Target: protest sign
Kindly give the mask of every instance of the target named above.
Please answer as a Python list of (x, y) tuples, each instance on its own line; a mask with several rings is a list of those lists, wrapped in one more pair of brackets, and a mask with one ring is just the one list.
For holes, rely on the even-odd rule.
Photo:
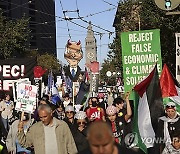
[(180, 81), (180, 33), (176, 33), (175, 35), (176, 37), (176, 78), (178, 81), (179, 83)]
[(18, 85), (23, 83), (26, 84), (31, 84), (31, 81), (29, 81), (29, 78), (26, 78), (22, 79), (15, 80), (12, 82), (13, 94), (13, 99), (15, 103), (17, 101), (17, 97)]
[(17, 93), (17, 100), (15, 109), (19, 111), (23, 111), (29, 113), (33, 113), (36, 107), (37, 86), (36, 88), (36, 86), (22, 83), (16, 86), (18, 87), (17, 90), (18, 90)]
[(22, 59), (11, 59), (1, 60), (0, 63), (0, 91), (10, 91), (12, 86), (12, 82), (15, 80), (22, 78), (29, 78), (30, 81), (33, 81), (34, 77), (33, 72), (34, 65), (35, 67), (37, 62), (36, 58), (24, 58)]
[(158, 73), (159, 72), (160, 73), (162, 69), (161, 51), (160, 46), (160, 32), (159, 28), (154, 30), (135, 31), (129, 32), (123, 32), (121, 35), (122, 56), (123, 68), (123, 75), (125, 92), (130, 91), (131, 91), (134, 86), (135, 85), (139, 82), (141, 81), (151, 72), (157, 62)]

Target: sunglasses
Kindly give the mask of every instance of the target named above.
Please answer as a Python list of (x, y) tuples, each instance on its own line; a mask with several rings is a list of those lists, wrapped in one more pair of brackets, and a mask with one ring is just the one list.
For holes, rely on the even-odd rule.
[(82, 124), (85, 125), (87, 123), (85, 122), (77, 122), (78, 125)]
[(175, 108), (175, 105), (166, 105), (166, 108)]
[(68, 112), (68, 111), (65, 113), (69, 114), (73, 114), (75, 112), (72, 111)]

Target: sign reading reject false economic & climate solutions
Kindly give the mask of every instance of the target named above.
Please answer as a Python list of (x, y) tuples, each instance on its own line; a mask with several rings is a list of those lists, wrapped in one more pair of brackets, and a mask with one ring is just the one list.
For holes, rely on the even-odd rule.
[[(125, 32), (121, 33), (121, 41), (122, 51), (123, 71), (123, 75), (125, 92), (130, 91), (131, 91), (134, 86), (135, 85), (139, 82), (141, 81), (151, 72), (157, 62), (157, 68), (159, 73), (161, 72), (162, 68), (161, 52), (160, 43), (160, 31), (159, 29), (155, 29), (153, 30), (133, 31), (129, 32)], [(133, 95), (131, 95), (129, 99), (133, 99)]]

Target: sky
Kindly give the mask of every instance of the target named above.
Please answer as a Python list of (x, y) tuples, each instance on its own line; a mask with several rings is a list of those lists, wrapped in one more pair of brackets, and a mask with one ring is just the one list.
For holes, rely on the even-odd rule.
[[(87, 31), (88, 23), (82, 21), (82, 20), (78, 19), (74, 19), (71, 21), (77, 24), (74, 24), (68, 21), (66, 21), (62, 19), (64, 16), (63, 11), (67, 11), (65, 14), (66, 17), (74, 18), (78, 18), (77, 7), (79, 11), (79, 15), (86, 18), (82, 18), (88, 22), (90, 21), (95, 25), (105, 29), (105, 30), (100, 29), (94, 26), (93, 25), (93, 30), (99, 32), (98, 34), (96, 32), (95, 38), (96, 36), (97, 44), (97, 50), (98, 60), (102, 65), (103, 60), (107, 58), (108, 48), (108, 44), (112, 42), (113, 38), (115, 37), (115, 33), (112, 34), (110, 38), (109, 37), (109, 32), (114, 32), (115, 28), (113, 27), (113, 23), (115, 16), (117, 8), (118, 2), (120, 0), (55, 0), (56, 6), (56, 29), (57, 55), (59, 60), (62, 61), (62, 64), (68, 64), (64, 58), (65, 45), (70, 38), (71, 36), (71, 41), (76, 41), (77, 43), (80, 39), (82, 45), (82, 49), (85, 54), (85, 38), (87, 34)], [(85, 57), (80, 61), (79, 66), (83, 69), (84, 69), (85, 63)], [(99, 33), (103, 33), (102, 34), (102, 37), (100, 37)], [(75, 25), (78, 24), (79, 26)], [(105, 11), (108, 10), (110, 11)], [(101, 12), (103, 13), (98, 13)], [(81, 28), (84, 27), (86, 28)]]

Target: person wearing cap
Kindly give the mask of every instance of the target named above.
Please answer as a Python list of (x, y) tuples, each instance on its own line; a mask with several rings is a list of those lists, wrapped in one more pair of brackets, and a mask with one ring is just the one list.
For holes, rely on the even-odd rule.
[(74, 117), (75, 113), (75, 110), (73, 106), (71, 105), (69, 105), (65, 107), (65, 118), (63, 119), (68, 125), (75, 141), (76, 141), (76, 138), (78, 138), (77, 132), (78, 128), (78, 126), (76, 122), (75, 121)]
[(163, 143), (157, 144), (159, 145), (159, 149), (161, 153), (165, 146), (165, 145), (170, 144), (172, 143), (172, 139), (171, 141), (172, 135), (175, 131), (180, 129), (180, 117), (176, 110), (176, 106), (174, 102), (170, 102), (166, 104), (165, 109), (165, 116), (160, 117), (159, 120), (157, 134), (157, 138), (163, 140)]
[(78, 127), (76, 134), (74, 140), (75, 138), (75, 142), (77, 146), (78, 151), (83, 151), (86, 147), (87, 149), (88, 142), (86, 138), (87, 137), (87, 133), (88, 121), (86, 113), (84, 111), (80, 111), (76, 113), (75, 116), (75, 122), (77, 123)]
[(107, 123), (109, 123), (112, 129), (113, 134), (115, 139), (115, 142), (120, 144), (122, 139), (123, 131), (123, 127), (121, 126), (123, 126), (122, 122), (121, 122), (118, 120), (117, 111), (116, 107), (112, 105), (108, 106), (106, 110), (107, 118)]

